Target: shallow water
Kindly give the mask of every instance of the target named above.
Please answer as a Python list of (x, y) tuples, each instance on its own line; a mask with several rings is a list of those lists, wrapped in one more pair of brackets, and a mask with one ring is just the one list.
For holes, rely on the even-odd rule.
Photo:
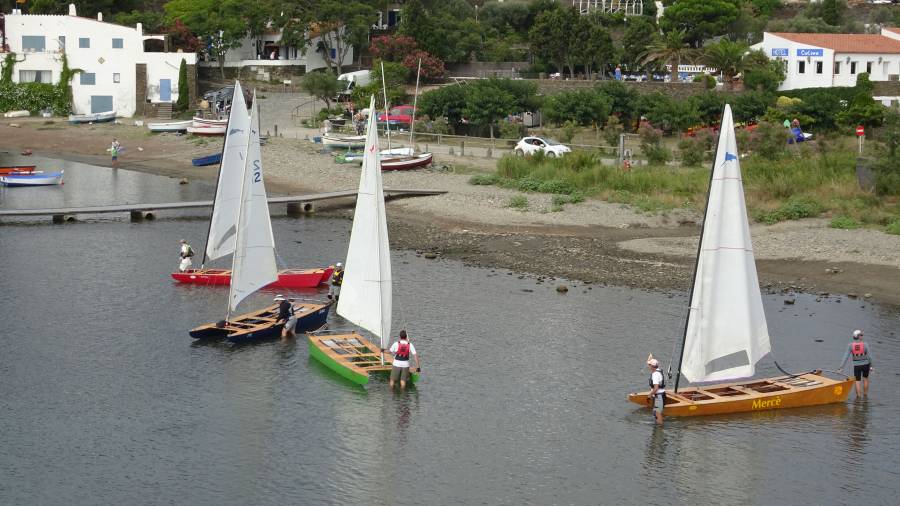
[[(7, 504), (602, 504), (643, 502), (687, 504), (893, 504), (900, 465), (900, 411), (891, 364), (898, 360), (897, 308), (839, 296), (821, 300), (800, 294), (794, 306), (784, 306), (780, 296), (766, 295), (765, 302), (776, 358), (789, 369), (836, 368), (852, 328), (866, 328), (876, 368), (868, 400), (824, 407), (695, 419), (670, 419), (658, 430), (647, 412), (626, 402), (627, 392), (646, 388), (645, 357), (651, 351), (668, 365), (673, 343), (681, 333), (687, 297), (570, 282), (567, 295), (555, 293), (555, 283), (445, 260), (427, 260), (407, 251), (394, 252), (395, 329), (407, 327), (422, 357), (423, 381), (408, 392), (390, 392), (380, 379), (363, 388), (350, 384), (309, 358), (304, 340), (237, 347), (191, 343), (187, 329), (223, 317), (227, 289), (175, 285), (167, 275), (177, 264), (178, 239), (185, 237), (200, 251), (207, 226), (205, 211), (166, 214), (156, 221), (132, 224), (123, 216), (106, 216), (58, 226), (38, 218), (20, 226), (0, 226), (0, 305), (7, 315), (0, 331), (0, 502)], [(0, 190), (0, 208), (189, 200), (211, 197), (212, 187), (141, 174), (66, 163), (67, 184), (60, 188)], [(289, 219), (273, 206), (275, 234), (282, 266), (319, 266), (342, 259), (351, 221), (328, 218)], [(272, 291), (250, 297), (247, 310), (269, 302)], [(777, 374), (769, 359), (762, 360), (759, 375)]]

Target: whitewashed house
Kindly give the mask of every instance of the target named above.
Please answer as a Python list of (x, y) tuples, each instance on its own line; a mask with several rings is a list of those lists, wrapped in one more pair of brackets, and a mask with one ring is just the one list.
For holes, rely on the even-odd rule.
[(115, 110), (118, 116), (131, 116), (136, 113), (145, 114), (144, 105), (150, 103), (171, 103), (177, 100), (180, 62), (184, 59), (192, 76), (196, 63), (196, 55), (192, 53), (145, 52), (145, 41), (153, 39), (162, 40), (162, 35), (144, 35), (140, 23), (134, 28), (103, 22), (102, 14), (98, 14), (96, 19), (77, 17), (74, 4), (69, 5), (69, 15), (26, 15), (17, 10), (5, 16), (5, 43), (20, 61), (15, 64), (13, 78), (14, 82), (58, 82), (62, 66), (62, 52), (66, 54), (70, 68), (83, 70), (72, 79), (73, 112), (77, 114), (102, 112)]
[[(276, 67), (295, 67), (302, 73), (308, 72), (327, 67), (327, 63), (319, 47), (322, 37), (330, 37), (333, 49), (336, 32), (316, 35), (303, 48), (282, 44), (280, 30), (270, 29), (258, 37), (245, 37), (238, 48), (229, 49), (226, 53), (224, 67), (229, 68), (237, 68), (250, 67), (252, 71), (263, 74)], [(341, 65), (349, 65), (353, 63), (354, 57), (354, 49), (351, 45), (345, 50)], [(203, 67), (217, 67), (218, 63), (214, 61), (200, 62)], [(336, 60), (335, 50), (331, 49), (331, 57), (332, 61)]]
[(807, 33), (764, 33), (763, 41), (753, 47), (763, 50), (769, 58), (783, 62), (786, 77), (778, 89), (783, 90), (818, 87), (855, 86), (858, 74), (867, 72), (871, 81), (900, 81), (900, 30), (886, 28), (879, 34), (829, 34)]

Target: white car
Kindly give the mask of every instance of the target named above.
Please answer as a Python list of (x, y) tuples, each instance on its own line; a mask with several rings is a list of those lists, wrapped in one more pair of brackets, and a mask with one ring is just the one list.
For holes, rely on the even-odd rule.
[(535, 137), (524, 137), (515, 145), (515, 153), (519, 156), (532, 155), (539, 151), (544, 152), (546, 156), (553, 157), (558, 157), (571, 152), (570, 148), (552, 139)]

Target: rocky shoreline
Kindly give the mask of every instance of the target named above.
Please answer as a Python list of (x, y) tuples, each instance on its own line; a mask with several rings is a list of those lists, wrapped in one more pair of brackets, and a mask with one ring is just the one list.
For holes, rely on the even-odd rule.
[[(701, 217), (686, 210), (660, 215), (639, 214), (626, 207), (592, 199), (554, 212), (549, 195), (529, 194), (527, 210), (508, 208), (507, 201), (519, 192), (507, 189), (467, 184), (471, 173), (491, 171), (494, 162), (485, 159), (437, 156), (436, 168), (383, 174), (385, 187), (446, 190), (448, 194), (435, 197), (392, 199), (388, 207), (392, 247), (430, 253), (476, 265), (503, 268), (536, 278), (539, 283), (558, 278), (652, 290), (683, 291), (689, 287)], [(805, 220), (769, 226), (755, 225), (752, 232), (761, 284), (772, 292), (784, 292), (787, 301), (793, 292), (848, 294), (900, 306), (900, 238), (872, 230), (840, 230), (828, 228), (826, 220)], [(193, 168), (189, 159), (221, 149), (221, 140), (197, 141), (185, 136), (148, 134), (146, 128), (122, 124), (80, 125), (25, 119), (12, 128), (7, 122), (0, 124), (0, 149), (15, 153), (28, 148), (39, 155), (107, 166), (111, 163), (106, 150), (112, 137), (118, 137), (126, 148), (119, 167), (190, 180), (215, 180), (217, 167)], [(276, 138), (262, 148), (269, 192), (284, 194), (355, 189), (359, 175), (359, 165), (338, 165), (316, 145), (304, 140)], [(351, 198), (318, 206), (320, 213), (349, 217)]]

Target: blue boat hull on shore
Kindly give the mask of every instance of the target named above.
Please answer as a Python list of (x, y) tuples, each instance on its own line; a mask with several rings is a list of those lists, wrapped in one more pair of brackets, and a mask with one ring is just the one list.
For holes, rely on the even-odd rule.
[(222, 158), (222, 152), (196, 158), (192, 160), (192, 166), (206, 166), (220, 163)]
[(13, 174), (0, 176), (0, 182), (3, 186), (12, 187), (43, 186), (47, 186), (58, 185), (62, 183), (64, 171), (59, 172), (24, 174)]

